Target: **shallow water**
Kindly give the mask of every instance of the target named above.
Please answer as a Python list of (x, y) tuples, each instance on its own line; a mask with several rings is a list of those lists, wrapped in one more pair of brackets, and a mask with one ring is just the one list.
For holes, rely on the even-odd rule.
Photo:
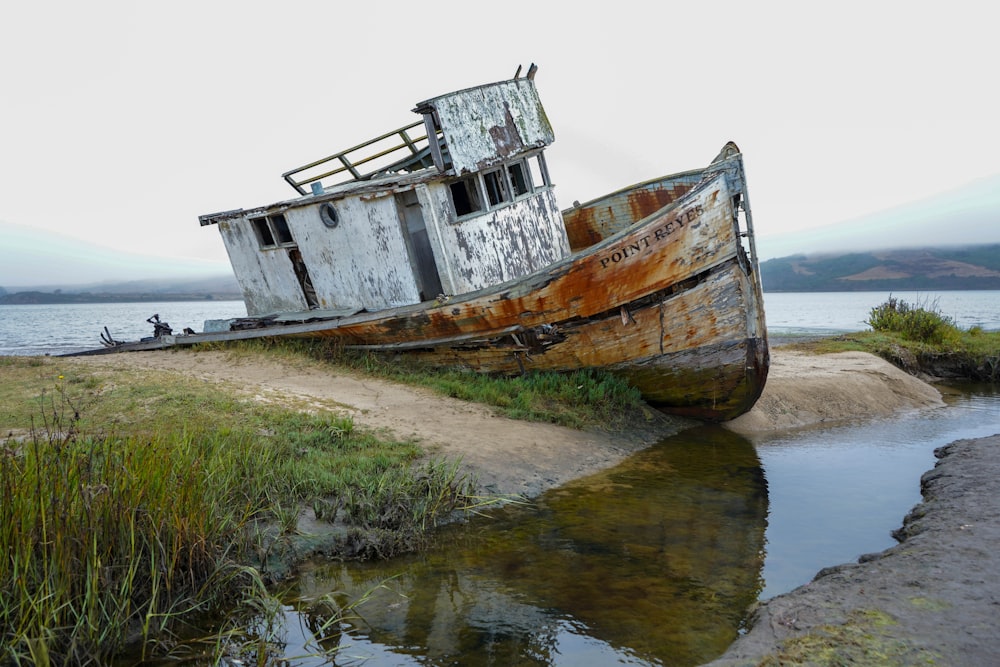
[[(803, 430), (751, 441), (710, 425), (683, 432), (609, 470), (549, 492), (528, 507), (511, 506), (486, 518), (443, 530), (429, 552), (384, 563), (314, 564), (280, 593), (287, 604), (284, 654), (292, 665), (508, 665), (696, 665), (718, 656), (741, 631), (752, 603), (807, 583), (818, 570), (893, 545), (890, 534), (919, 498), (919, 476), (934, 465), (933, 449), (957, 439), (1000, 433), (1000, 397), (988, 387), (975, 394), (959, 393), (949, 397), (950, 406), (893, 419)], [(358, 617), (336, 626), (321, 642), (313, 636), (320, 619), (308, 612), (311, 602), (329, 593), (343, 606), (373, 591), (358, 609)], [(318, 655), (334, 649), (336, 658)]]
[[(383, 563), (316, 565), (282, 593), (293, 605), (308, 609), (308, 600), (336, 591), (342, 605), (387, 581), (360, 609), (361, 619), (343, 624), (326, 643), (371, 665), (430, 664), (492, 665), (496, 664), (555, 665), (658, 664), (667, 655), (673, 664), (696, 664), (719, 653), (734, 640), (760, 590), (767, 500), (762, 467), (749, 441), (716, 427), (690, 430), (685, 439), (668, 441), (632, 457), (619, 467), (548, 492), (528, 507), (512, 506), (466, 525), (450, 527), (440, 534), (435, 548), (416, 556)], [(293, 664), (324, 664), (304, 659)]]
[(861, 555), (882, 550), (895, 544), (890, 532), (901, 526), (903, 517), (920, 499), (919, 477), (935, 465), (934, 449), (959, 439), (984, 437), (1000, 433), (1000, 395), (993, 386), (977, 386), (956, 390), (940, 387), (949, 406), (875, 421), (860, 421), (833, 427), (819, 427), (753, 438), (770, 489), (763, 599), (782, 593), (807, 582), (823, 567), (856, 560)]

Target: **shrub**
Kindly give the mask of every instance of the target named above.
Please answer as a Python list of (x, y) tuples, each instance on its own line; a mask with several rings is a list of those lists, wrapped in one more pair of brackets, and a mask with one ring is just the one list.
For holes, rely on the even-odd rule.
[(873, 308), (866, 323), (875, 331), (897, 333), (907, 340), (938, 345), (957, 338), (960, 333), (952, 319), (941, 314), (935, 306), (917, 306), (891, 296), (887, 301)]

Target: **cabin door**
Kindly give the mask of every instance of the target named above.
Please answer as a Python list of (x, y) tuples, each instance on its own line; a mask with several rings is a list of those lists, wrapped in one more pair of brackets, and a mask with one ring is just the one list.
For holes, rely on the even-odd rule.
[(288, 254), (298, 281), (309, 309), (315, 309), (319, 307), (317, 296), (306, 266), (297, 247), (288, 248)]
[(443, 290), (430, 243), (421, 209), (415, 191), (411, 190), (396, 195), (397, 206), (401, 216), (402, 227), (421, 300), (425, 301), (436, 298)]

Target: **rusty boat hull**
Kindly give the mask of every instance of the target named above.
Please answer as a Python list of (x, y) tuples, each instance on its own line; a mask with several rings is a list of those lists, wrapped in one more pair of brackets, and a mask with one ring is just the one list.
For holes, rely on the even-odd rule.
[(732, 143), (708, 167), (644, 182), (562, 212), (572, 253), (540, 270), (518, 279), (468, 293), (374, 312), (331, 313), (317, 309), (238, 321), (229, 331), (163, 336), (151, 341), (124, 344), (98, 352), (140, 350), (213, 341), (283, 336), (335, 339), (343, 347), (413, 355), (433, 364), (498, 374), (599, 369), (619, 376), (637, 388), (648, 403), (666, 412), (712, 421), (729, 420), (751, 409), (767, 381), (769, 358), (763, 307), (741, 154)]
[(751, 409), (763, 389), (770, 364), (760, 285), (752, 250), (743, 245), (749, 234), (741, 229), (738, 212), (747, 205), (742, 160), (732, 143), (709, 169), (649, 181), (563, 212), (574, 254), (526, 278), (438, 303), (391, 313), (357, 315), (304, 335), (334, 336), (350, 347), (388, 351), (404, 351), (435, 364), (489, 373), (599, 369), (618, 375), (637, 388), (648, 403), (667, 412), (709, 420), (729, 420)]

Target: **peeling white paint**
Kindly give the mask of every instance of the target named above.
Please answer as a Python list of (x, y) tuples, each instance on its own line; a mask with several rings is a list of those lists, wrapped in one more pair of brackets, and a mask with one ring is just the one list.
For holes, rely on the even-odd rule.
[[(268, 208), (206, 216), (203, 224), (217, 222), (243, 293), (249, 316), (307, 310), (314, 290), (313, 306), (324, 309), (354, 308), (374, 311), (421, 302), (422, 285), (439, 286), (448, 295), (463, 294), (527, 275), (571, 254), (566, 230), (551, 187), (543, 183), (521, 184), (518, 197), (510, 200), (513, 184), (507, 185), (504, 201), (478, 214), (456, 217), (449, 184), (455, 173), (474, 172), (532, 155), (553, 141), (553, 133), (531, 80), (517, 79), (451, 93), (420, 104), (417, 111), (438, 117), (454, 170), (440, 173), (435, 167), (416, 173), (341, 184), (318, 194), (275, 204)], [(250, 218), (282, 213), (292, 237), (282, 245), (261, 247)], [(325, 205), (336, 209), (336, 224), (324, 224), (319, 211)], [(410, 207), (403, 207), (400, 196), (414, 190), (419, 207), (413, 206), (413, 192), (409, 194)], [(418, 251), (413, 237), (422, 238), (426, 228), (426, 240)], [(299, 254), (302, 260), (297, 272), (292, 259)], [(425, 293), (422, 298), (429, 301), (438, 295)], [(309, 273), (306, 284), (302, 264)]]
[(554, 134), (543, 109), (533, 82), (527, 79), (517, 79), (469, 89), (434, 98), (418, 105), (418, 112), (433, 109), (439, 119), (455, 172), (460, 174), (478, 171), (498, 163), (505, 159), (530, 149), (550, 145), (554, 140)]

